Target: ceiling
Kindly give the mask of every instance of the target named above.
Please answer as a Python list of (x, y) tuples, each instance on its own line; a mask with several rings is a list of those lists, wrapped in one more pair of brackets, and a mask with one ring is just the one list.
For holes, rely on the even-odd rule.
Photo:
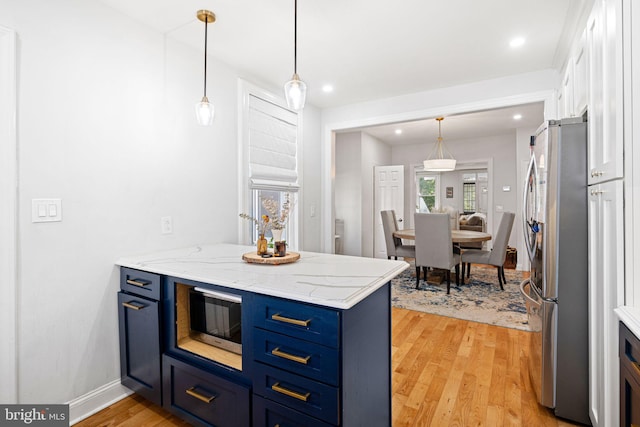
[[(536, 129), (544, 121), (544, 106), (542, 102), (456, 115), (446, 116), (442, 123), (442, 135), (444, 142), (486, 137), (509, 134), (515, 135), (516, 128), (523, 128)], [(434, 143), (438, 135), (438, 124), (434, 117), (424, 120), (352, 129), (348, 131), (360, 130), (369, 134), (389, 145)], [(403, 130), (400, 135), (396, 134), (397, 129)], [(520, 115), (521, 119), (514, 119), (514, 115)]]
[[(402, 0), (298, 0), (298, 74), (309, 86), (308, 102), (320, 108), (326, 108), (551, 68), (560, 68), (585, 5), (594, 0)], [(204, 26), (195, 16), (198, 9), (210, 9), (217, 15), (217, 21), (209, 27), (208, 53), (239, 71), (240, 75), (259, 84), (281, 87), (293, 74), (293, 0), (99, 0), (105, 4), (172, 38), (203, 50)], [(524, 37), (527, 41), (519, 48), (510, 48), (509, 43), (513, 37)], [(334, 85), (333, 93), (323, 93), (322, 88), (326, 84)]]

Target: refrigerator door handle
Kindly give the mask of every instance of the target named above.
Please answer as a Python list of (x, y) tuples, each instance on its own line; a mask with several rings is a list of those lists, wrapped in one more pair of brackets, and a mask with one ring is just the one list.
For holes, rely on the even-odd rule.
[[(542, 296), (535, 285), (531, 284), (530, 289), (534, 292), (536, 297), (541, 301), (548, 303), (556, 303), (558, 302), (557, 298), (550, 298)], [(536, 301), (524, 291), (524, 286), (526, 286), (526, 283), (531, 283), (529, 278), (524, 280), (520, 284), (520, 291), (528, 300), (537, 305), (541, 305), (540, 301)]]
[[(536, 218), (538, 207), (536, 206), (538, 202), (538, 181), (536, 160), (534, 155), (532, 155), (529, 164), (524, 185), (523, 198), (523, 208), (522, 213), (523, 225), (523, 229), (525, 244), (530, 260), (533, 261), (536, 252), (537, 240), (535, 237), (535, 233), (539, 231)], [(528, 201), (530, 200), (528, 196), (531, 190), (533, 193), (533, 216), (530, 223), (527, 216), (529, 205)]]
[(533, 304), (537, 305), (535, 306), (540, 306), (541, 304), (537, 301), (530, 297), (527, 291), (524, 289), (526, 285), (531, 283), (530, 279), (528, 278), (522, 281), (519, 286), (520, 290), (520, 293), (528, 300)]

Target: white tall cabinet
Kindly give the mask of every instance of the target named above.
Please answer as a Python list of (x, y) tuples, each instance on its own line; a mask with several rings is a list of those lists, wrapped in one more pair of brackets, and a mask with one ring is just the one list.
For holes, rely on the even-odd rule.
[(587, 95), (588, 103), (589, 133), (588, 163), (589, 231), (589, 295), (590, 417), (593, 425), (597, 427), (619, 426), (619, 387), (618, 324), (614, 309), (624, 304), (624, 192), (623, 83), (623, 6), (635, 0), (596, 0), (586, 28), (586, 40), (588, 59)]
[(621, 180), (612, 180), (607, 182), (593, 185), (589, 187), (589, 303), (589, 336), (590, 418), (594, 426), (618, 426), (619, 404), (618, 326), (617, 318), (613, 310), (622, 305), (624, 292), (623, 211), (623, 184)]

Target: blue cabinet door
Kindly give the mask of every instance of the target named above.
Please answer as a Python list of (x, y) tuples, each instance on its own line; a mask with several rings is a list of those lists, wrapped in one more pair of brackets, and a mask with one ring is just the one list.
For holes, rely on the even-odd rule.
[(122, 384), (151, 401), (159, 405), (162, 405), (161, 382), (161, 350), (159, 324), (160, 319), (158, 302), (119, 291), (118, 299), (121, 375)]

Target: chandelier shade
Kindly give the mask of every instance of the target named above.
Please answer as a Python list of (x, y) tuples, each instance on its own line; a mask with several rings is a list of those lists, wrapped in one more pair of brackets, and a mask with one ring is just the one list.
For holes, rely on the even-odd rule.
[(451, 171), (455, 170), (456, 165), (456, 161), (451, 154), (445, 147), (441, 133), (441, 123), (444, 119), (442, 116), (435, 119), (438, 121), (439, 131), (439, 135), (433, 150), (427, 159), (423, 161), (423, 167), (425, 171), (440, 172)]
[(201, 101), (195, 104), (196, 117), (199, 125), (204, 126), (208, 126), (212, 125), (215, 114), (214, 104), (210, 103), (206, 95), (207, 67), (207, 44), (208, 34), (207, 32), (208, 24), (215, 22), (216, 18), (215, 14), (213, 12), (206, 10), (199, 10), (197, 13), (197, 18), (205, 24), (204, 60), (204, 93)]

